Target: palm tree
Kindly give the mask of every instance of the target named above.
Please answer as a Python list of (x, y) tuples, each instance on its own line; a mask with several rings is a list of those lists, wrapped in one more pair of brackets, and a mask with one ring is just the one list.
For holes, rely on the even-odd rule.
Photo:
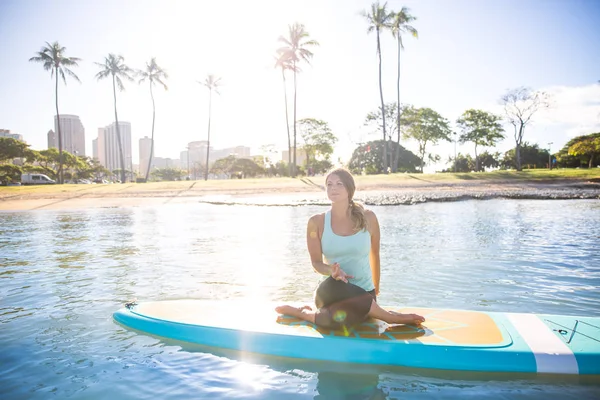
[(302, 61), (309, 63), (314, 54), (306, 47), (319, 46), (318, 42), (314, 40), (309, 40), (309, 35), (306, 31), (304, 25), (299, 23), (295, 23), (289, 26), (288, 38), (280, 36), (278, 40), (286, 45), (276, 51), (279, 54), (291, 63), (294, 79), (294, 100), (293, 119), (294, 123), (293, 128), (293, 167), (292, 176), (296, 176), (296, 154), (297, 132), (297, 73), (299, 71), (296, 65)]
[(115, 126), (116, 125), (117, 140), (120, 157), (121, 166), (120, 170), (121, 174), (121, 182), (125, 184), (126, 175), (126, 171), (123, 152), (117, 112), (116, 87), (118, 86), (120, 91), (124, 90), (122, 78), (132, 81), (133, 70), (128, 67), (124, 62), (124, 57), (120, 55), (109, 54), (105, 59), (103, 63), (94, 63), (103, 69), (96, 74), (96, 78), (100, 80), (110, 76), (112, 77), (113, 92), (114, 98)]
[[(414, 37), (418, 39), (418, 31), (410, 25), (411, 22), (417, 19), (409, 13), (409, 9), (407, 7), (403, 7), (399, 12), (393, 14), (393, 20), (391, 28), (393, 36), (396, 38), (398, 44), (397, 83), (397, 125), (398, 143), (400, 142), (401, 128), (401, 123), (400, 82), (400, 60), (401, 52), (404, 48), (402, 40), (402, 34), (408, 32)], [(393, 171), (396, 171), (398, 165), (399, 149), (399, 145), (396, 149), (396, 154), (394, 157), (394, 162)]]
[(275, 68), (281, 68), (284, 90), (284, 98), (285, 110), (286, 124), (288, 143), (288, 161), (289, 173), (292, 177), (292, 152), (291, 139), (289, 125), (288, 105), (287, 98), (287, 89), (285, 73), (286, 70), (292, 70), (299, 71), (299, 68), (293, 66), (290, 58), (288, 53), (281, 53), (275, 57), (276, 61)]
[(212, 100), (212, 95), (213, 89), (219, 95), (218, 88), (221, 85), (221, 79), (212, 74), (209, 74), (204, 82), (199, 82), (203, 85), (209, 89), (209, 113), (208, 126), (207, 149), (206, 159), (205, 178), (205, 182), (208, 178), (209, 167), (210, 140), (211, 116)]
[(164, 70), (158, 66), (154, 57), (146, 65), (146, 71), (138, 71), (138, 75), (142, 78), (138, 82), (141, 83), (147, 81), (149, 82), (151, 99), (152, 99), (153, 111), (152, 125), (151, 146), (150, 156), (148, 162), (147, 171), (144, 179), (147, 181), (152, 163), (154, 144), (155, 113), (155, 103), (152, 90), (155, 83), (161, 84), (165, 90), (168, 90), (167, 85), (162, 81), (168, 79), (168, 75), (165, 70)]
[[(388, 13), (387, 8), (387, 2), (382, 7), (377, 1), (371, 5), (371, 12), (362, 11), (362, 16), (368, 21), (368, 33), (374, 31), (376, 32), (377, 46), (377, 52), (379, 64), (379, 86), (381, 106), (382, 114), (383, 118), (382, 122), (383, 128), (383, 139), (385, 143), (387, 139), (385, 117), (385, 109), (382, 85), (382, 62), (380, 38), (381, 31), (385, 29), (390, 29), (391, 25), (391, 21), (393, 17), (393, 13)], [(387, 170), (387, 146), (383, 145), (383, 167), (385, 173)]]
[(78, 61), (82, 60), (75, 57), (65, 57), (66, 48), (55, 42), (51, 44), (47, 42), (45, 47), (42, 47), (36, 56), (30, 58), (29, 61), (38, 62), (42, 63), (45, 70), (51, 71), (51, 77), (55, 77), (55, 97), (58, 138), (59, 154), (59, 169), (58, 171), (59, 183), (63, 184), (63, 149), (62, 134), (60, 124), (60, 117), (58, 105), (58, 79), (60, 75), (66, 86), (66, 78), (65, 73), (69, 75), (79, 82), (81, 82), (75, 73), (67, 67), (78, 66)]

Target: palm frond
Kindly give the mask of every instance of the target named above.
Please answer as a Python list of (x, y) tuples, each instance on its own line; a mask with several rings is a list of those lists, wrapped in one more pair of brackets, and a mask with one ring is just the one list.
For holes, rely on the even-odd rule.
[(155, 77), (155, 81), (162, 85), (165, 90), (168, 90), (168, 86), (162, 81), (160, 77), (157, 77), (156, 79)]
[(118, 89), (119, 87), (119, 91), (124, 91), (124, 86), (120, 76), (116, 75), (114, 76)]
[[(77, 81), (80, 82), (81, 82), (79, 78), (73, 71), (68, 68), (64, 67), (66, 68), (63, 68), (66, 73)], [(66, 85), (66, 80), (65, 83)]]

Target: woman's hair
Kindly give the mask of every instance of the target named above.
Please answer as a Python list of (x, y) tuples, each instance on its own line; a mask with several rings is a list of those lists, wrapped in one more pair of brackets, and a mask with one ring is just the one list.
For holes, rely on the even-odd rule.
[(353, 198), (356, 188), (354, 179), (351, 173), (346, 168), (336, 168), (329, 172), (326, 177), (326, 181), (332, 175), (336, 175), (340, 179), (348, 193), (348, 198), (351, 218), (354, 223), (355, 230), (358, 231), (367, 229), (367, 220), (365, 214), (365, 210), (363, 205), (353, 200)]

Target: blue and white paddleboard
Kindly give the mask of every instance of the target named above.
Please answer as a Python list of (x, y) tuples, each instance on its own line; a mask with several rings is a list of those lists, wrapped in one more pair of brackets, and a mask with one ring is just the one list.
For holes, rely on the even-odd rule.
[(277, 314), (272, 307), (262, 307), (201, 300), (171, 300), (133, 304), (114, 313), (114, 319), (124, 326), (156, 336), (210, 346), (270, 355), (317, 360), (453, 370), (500, 372), (523, 372), (569, 374), (600, 374), (600, 317), (590, 317), (417, 308), (385, 308), (404, 313), (417, 313), (427, 318), (422, 327), (399, 325), (389, 325), (377, 320), (368, 321), (350, 330), (334, 331), (319, 328), (307, 322)]

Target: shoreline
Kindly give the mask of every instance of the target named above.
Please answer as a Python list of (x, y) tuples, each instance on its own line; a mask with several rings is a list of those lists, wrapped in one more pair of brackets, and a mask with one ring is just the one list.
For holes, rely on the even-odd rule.
[[(199, 181), (147, 186), (133, 184), (117, 185), (62, 185), (49, 192), (39, 187), (24, 187), (20, 190), (0, 192), (0, 211), (63, 210), (97, 208), (118, 208), (190, 203), (275, 206), (328, 205), (323, 186), (318, 184), (319, 178), (301, 178), (301, 179), (250, 181), (203, 182)], [(477, 199), (482, 200), (498, 198), (554, 200), (559, 199), (600, 199), (600, 181), (579, 179), (522, 181), (512, 180), (435, 181), (415, 178), (414, 180), (390, 181), (358, 181), (355, 198), (367, 205), (407, 205), (428, 202), (445, 202)]]

